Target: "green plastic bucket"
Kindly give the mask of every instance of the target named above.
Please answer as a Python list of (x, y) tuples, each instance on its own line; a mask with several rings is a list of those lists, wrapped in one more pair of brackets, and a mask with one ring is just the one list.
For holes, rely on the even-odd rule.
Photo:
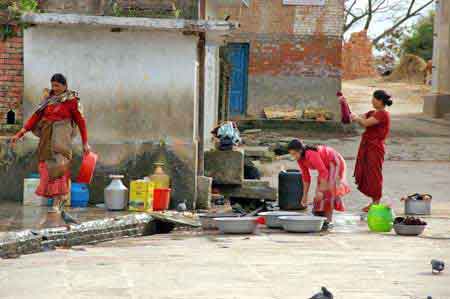
[(368, 224), (370, 231), (375, 232), (390, 232), (392, 229), (395, 216), (391, 208), (385, 205), (379, 204), (381, 205), (372, 205), (368, 213)]

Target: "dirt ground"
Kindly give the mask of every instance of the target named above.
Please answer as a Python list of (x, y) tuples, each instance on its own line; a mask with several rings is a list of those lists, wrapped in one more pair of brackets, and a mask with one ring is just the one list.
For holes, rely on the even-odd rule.
[(392, 114), (399, 115), (423, 113), (423, 96), (429, 93), (431, 90), (430, 86), (413, 84), (402, 82), (390, 82), (380, 78), (369, 78), (367, 79), (363, 79), (348, 81), (344, 81), (342, 89), (351, 106), (352, 110), (356, 113), (364, 113), (371, 109), (371, 101), (372, 95), (375, 90), (381, 89), (385, 90), (392, 95), (395, 104), (389, 108)]

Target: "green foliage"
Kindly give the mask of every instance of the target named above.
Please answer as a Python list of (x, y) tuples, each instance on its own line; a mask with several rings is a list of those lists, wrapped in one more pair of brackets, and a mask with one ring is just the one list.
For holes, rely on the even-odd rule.
[(139, 13), (137, 9), (135, 8), (130, 8), (129, 7), (127, 16), (130, 17), (138, 17), (139, 15)]
[(37, 12), (38, 10), (38, 6), (39, 4), (37, 0), (19, 0), (18, 3), (19, 11), (23, 13), (24, 12)]
[(6, 21), (4, 24), (0, 24), (0, 37), (3, 41), (16, 35), (16, 33), (13, 28), (13, 24), (17, 24), (24, 28), (26, 27), (26, 24), (21, 22), (20, 18), (22, 14), (32, 12), (39, 12), (38, 8), (39, 4), (37, 0), (19, 0), (15, 1), (6, 1), (1, 4), (0, 9), (8, 9), (8, 16)]
[(402, 52), (405, 54), (413, 54), (421, 57), (427, 61), (432, 59), (433, 54), (434, 20), (434, 13), (422, 18), (422, 19), (411, 28), (411, 35), (404, 39), (401, 45)]
[(176, 18), (180, 18), (182, 16), (183, 12), (181, 9), (176, 9), (174, 12), (175, 19)]
[(112, 12), (114, 16), (118, 17), (122, 17), (123, 15), (123, 11), (119, 4), (118, 3), (114, 3), (112, 7)]

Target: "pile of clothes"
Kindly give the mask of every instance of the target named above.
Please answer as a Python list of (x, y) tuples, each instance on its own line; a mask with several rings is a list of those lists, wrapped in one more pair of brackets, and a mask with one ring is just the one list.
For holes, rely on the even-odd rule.
[(230, 121), (226, 121), (220, 125), (215, 128), (211, 133), (213, 136), (219, 140), (218, 147), (219, 150), (232, 150), (234, 145), (235, 146), (239, 145), (242, 142), (239, 130), (235, 122)]

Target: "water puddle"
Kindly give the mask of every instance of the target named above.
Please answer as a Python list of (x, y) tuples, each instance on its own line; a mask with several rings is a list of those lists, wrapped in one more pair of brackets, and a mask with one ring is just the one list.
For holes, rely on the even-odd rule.
[[(38, 229), (53, 228), (62, 226), (64, 223), (58, 213), (48, 213), (49, 209), (48, 207), (31, 206), (24, 206), (18, 202), (0, 201), (0, 233), (5, 232), (18, 231), (28, 229)], [(100, 208), (94, 207), (79, 209), (81, 208), (66, 208), (67, 212), (74, 216), (82, 222), (97, 220), (130, 214), (128, 211), (116, 212), (110, 212)]]

